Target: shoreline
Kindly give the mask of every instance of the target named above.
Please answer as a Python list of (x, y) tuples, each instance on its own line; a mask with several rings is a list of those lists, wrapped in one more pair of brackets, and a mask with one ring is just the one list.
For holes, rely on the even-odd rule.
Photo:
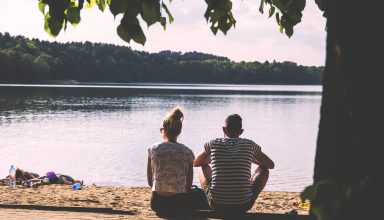
[[(102, 89), (127, 91), (143, 93), (147, 92), (168, 93), (174, 93), (175, 91), (184, 93), (219, 94), (223, 94), (266, 95), (322, 95), (322, 89), (317, 85), (266, 85), (236, 84), (180, 84), (158, 83), (90, 83), (80, 82), (75, 84), (64, 84), (60, 83), (52, 84), (46, 84), (42, 83), (36, 84), (4, 84), (0, 83), (0, 89), (24, 88), (25, 89), (46, 89), (53, 90), (73, 89), (77, 91), (79, 90)], [(274, 87), (272, 89), (268, 86)]]
[[(11, 189), (7, 186), (0, 186), (0, 204), (30, 205), (59, 206), (90, 207), (88, 208), (111, 208), (115, 210), (130, 211), (134, 213), (133, 218), (157, 218), (156, 214), (150, 209), (150, 204), (151, 189), (147, 187), (106, 186), (98, 186), (94, 185), (84, 186), (82, 190), (71, 190), (71, 185), (44, 185), (37, 188), (23, 188), (19, 186), (15, 189)], [(277, 192), (265, 191), (260, 194), (252, 209), (247, 212), (254, 213), (260, 213), (283, 214), (295, 210), (301, 215), (308, 215), (308, 206), (301, 202), (299, 197), (300, 193), (296, 192)]]

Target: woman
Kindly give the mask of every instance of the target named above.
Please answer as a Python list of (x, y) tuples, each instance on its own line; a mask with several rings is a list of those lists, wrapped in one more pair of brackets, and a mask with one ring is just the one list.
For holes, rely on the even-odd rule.
[(162, 141), (154, 144), (148, 149), (147, 178), (149, 186), (152, 188), (151, 209), (158, 213), (172, 213), (183, 212), (187, 210), (188, 205), (187, 190), (191, 188), (193, 177), (193, 165), (194, 155), (192, 151), (183, 144), (177, 142), (177, 139), (181, 132), (182, 127), (183, 113), (179, 107), (176, 107), (167, 114), (162, 123), (160, 130)]
[[(19, 183), (25, 181), (26, 181), (40, 177), (39, 176), (39, 175), (35, 173), (31, 172), (25, 171), (19, 168), (16, 168), (15, 177), (16, 175), (16, 181)], [(10, 178), (10, 176), (8, 175), (2, 180), (9, 180)]]

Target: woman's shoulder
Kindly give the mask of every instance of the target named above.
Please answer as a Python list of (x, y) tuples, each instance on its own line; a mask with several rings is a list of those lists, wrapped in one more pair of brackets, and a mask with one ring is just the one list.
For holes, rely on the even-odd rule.
[(193, 152), (189, 147), (184, 144), (180, 143), (177, 144), (179, 144), (179, 148), (183, 150), (183, 151), (188, 153), (193, 154)]
[(161, 141), (158, 142), (156, 142), (151, 145), (150, 145), (149, 149), (151, 150), (157, 148), (165, 143)]
[(182, 148), (190, 150), (190, 148), (184, 144), (182, 143), (176, 143), (180, 146), (178, 147), (182, 147)]

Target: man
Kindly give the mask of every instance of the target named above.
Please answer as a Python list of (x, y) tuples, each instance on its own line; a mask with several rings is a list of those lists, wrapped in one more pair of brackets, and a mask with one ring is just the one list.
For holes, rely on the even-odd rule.
[[(256, 199), (267, 183), (269, 175), (269, 169), (274, 169), (274, 162), (266, 155), (261, 151), (261, 147), (251, 140), (238, 137), (243, 133), (242, 124), (242, 119), (238, 114), (228, 115), (225, 121), (225, 125), (223, 128), (224, 138), (217, 138), (205, 143), (204, 148), (198, 155), (192, 164), (196, 167), (201, 167), (199, 174), (199, 178), (201, 186), (205, 191), (209, 203), (212, 209), (223, 212), (245, 212), (251, 209)], [(259, 165), (251, 176), (251, 167), (252, 163)]]

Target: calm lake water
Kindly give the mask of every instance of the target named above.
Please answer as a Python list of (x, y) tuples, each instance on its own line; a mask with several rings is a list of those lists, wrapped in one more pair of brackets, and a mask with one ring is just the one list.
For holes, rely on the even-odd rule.
[[(166, 113), (176, 105), (181, 105), (185, 114), (183, 130), (178, 142), (186, 144), (197, 154), (201, 151), (205, 142), (216, 137), (223, 137), (221, 126), (227, 114), (237, 113), (242, 116), (244, 131), (242, 137), (252, 139), (261, 146), (263, 151), (275, 161), (276, 167), (272, 172), (265, 190), (274, 191), (300, 191), (312, 183), (313, 169), (321, 99), (321, 86), (264, 86), (211, 85), (131, 84), (87, 85), (64, 86), (60, 85), (47, 86), (41, 85), (0, 85), (0, 175), (5, 177), (11, 164), (42, 174), (51, 170), (70, 175), (77, 179), (83, 179), (86, 184), (109, 185), (146, 186), (146, 173), (147, 149), (151, 144), (160, 140), (159, 125)], [(197, 184), (197, 170), (195, 170), (195, 184)]]

